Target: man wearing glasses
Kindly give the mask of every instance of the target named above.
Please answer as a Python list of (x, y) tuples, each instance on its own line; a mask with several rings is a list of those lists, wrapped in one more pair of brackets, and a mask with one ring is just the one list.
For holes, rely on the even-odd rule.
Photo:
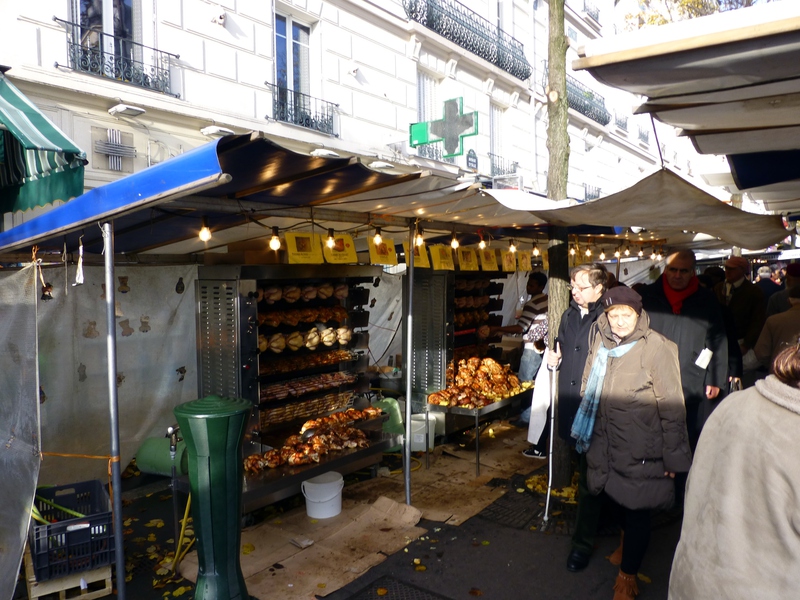
[[(603, 312), (603, 306), (599, 301), (606, 289), (608, 274), (602, 263), (578, 265), (571, 270), (571, 303), (562, 315), (554, 350), (548, 353), (548, 367), (558, 370), (558, 430), (560, 437), (574, 447), (576, 441), (571, 435), (572, 425), (581, 401), (581, 384), (589, 350), (589, 332), (592, 325)], [(574, 572), (581, 571), (588, 565), (594, 546), (594, 541), (603, 501), (602, 497), (591, 494), (588, 489), (586, 454), (581, 452), (578, 456), (579, 481), (578, 486), (578, 505), (574, 535), (572, 539), (572, 548), (567, 560), (567, 570)]]
[(698, 421), (703, 405), (718, 398), (721, 389), (726, 389), (728, 381), (728, 342), (721, 308), (712, 291), (700, 285), (695, 273), (696, 258), (692, 250), (683, 250), (671, 254), (667, 257), (664, 272), (656, 281), (640, 290), (643, 306), (650, 318), (650, 327), (678, 345), (680, 370), (687, 415), (686, 419), (691, 449), (695, 449), (702, 425)]

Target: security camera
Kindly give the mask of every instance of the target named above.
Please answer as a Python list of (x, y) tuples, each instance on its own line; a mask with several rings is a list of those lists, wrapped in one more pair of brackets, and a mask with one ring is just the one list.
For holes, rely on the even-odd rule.
[(211, 19), (212, 23), (215, 23), (224, 26), (226, 18), (226, 13), (222, 13), (216, 16), (215, 16)]

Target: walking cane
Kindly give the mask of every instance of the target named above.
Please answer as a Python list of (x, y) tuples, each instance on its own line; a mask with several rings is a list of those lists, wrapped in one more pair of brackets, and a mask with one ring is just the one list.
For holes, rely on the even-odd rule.
[(549, 520), (549, 511), (552, 485), (553, 465), (554, 421), (555, 404), (557, 380), (556, 373), (556, 369), (552, 369), (549, 365), (547, 366), (550, 376), (550, 434), (548, 452), (548, 470), (547, 495), (545, 505), (545, 510), (541, 530), (545, 529)]

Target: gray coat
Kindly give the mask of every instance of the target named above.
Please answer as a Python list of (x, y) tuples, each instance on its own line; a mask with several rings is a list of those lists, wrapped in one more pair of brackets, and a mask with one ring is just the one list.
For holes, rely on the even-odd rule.
[[(686, 425), (686, 417), (679, 366), (677, 345), (649, 328), (649, 316), (642, 310), (635, 330), (622, 343), (638, 340), (636, 345), (623, 356), (609, 359), (591, 443), (587, 455), (589, 490), (595, 494), (604, 491), (617, 503), (629, 509), (668, 508), (674, 501), (674, 483), (664, 472), (686, 472), (691, 467), (691, 454)], [(613, 338), (606, 313), (599, 317), (590, 334), (590, 349), (583, 378), (582, 393), (585, 389), (594, 358), (601, 343), (611, 349), (618, 345)]]

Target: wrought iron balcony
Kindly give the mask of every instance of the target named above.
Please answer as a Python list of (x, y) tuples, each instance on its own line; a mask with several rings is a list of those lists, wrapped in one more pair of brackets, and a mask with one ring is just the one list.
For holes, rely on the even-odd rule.
[(603, 97), (598, 93), (585, 86), (570, 75), (566, 76), (567, 97), (569, 106), (587, 117), (603, 125), (607, 125), (611, 120), (611, 114), (605, 107), (605, 102)]
[(455, 157), (444, 157), (444, 152), (443, 143), (439, 142), (435, 143), (425, 144), (416, 147), (417, 156), (441, 162), (446, 162), (451, 164), (455, 164)]
[(649, 144), (649, 131), (639, 126), (638, 129), (638, 139), (642, 142), (646, 144)]
[(403, 0), (403, 6), (408, 18), (434, 31), (449, 40), (522, 80), (527, 79), (531, 73), (531, 67), (523, 52), (524, 46), (517, 40), (456, 0)]
[(600, 13), (599, 8), (587, 0), (584, 0), (584, 12), (595, 21), (599, 23), (600, 19)]
[(619, 115), (615, 114), (614, 120), (617, 128), (624, 131), (628, 132), (628, 117), (625, 115)]
[(597, 199), (600, 197), (601, 191), (600, 187), (596, 186), (592, 186), (584, 183), (584, 202), (589, 201)]
[(492, 153), (488, 153), (491, 162), (490, 169), (490, 175), (493, 177), (500, 175), (515, 174), (517, 169), (518, 163), (504, 158), (498, 155)]
[[(179, 55), (158, 50), (128, 39), (107, 34), (99, 30), (53, 17), (54, 20), (64, 26), (67, 34), (69, 68), (76, 71), (116, 80), (177, 97), (171, 90), (170, 70), (173, 59), (178, 59)], [(113, 51), (106, 50), (113, 47)]]
[(337, 135), (334, 126), (334, 115), (338, 104), (319, 99), (303, 93), (294, 91), (287, 88), (264, 82), (272, 94), (272, 119), (296, 125), (331, 135)]

